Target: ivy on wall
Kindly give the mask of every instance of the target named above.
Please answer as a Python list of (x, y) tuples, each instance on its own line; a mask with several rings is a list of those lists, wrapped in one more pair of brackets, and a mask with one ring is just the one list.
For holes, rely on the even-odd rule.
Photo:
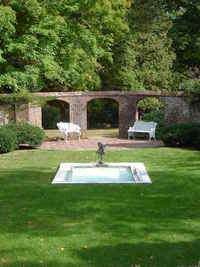
[(0, 97), (0, 104), (8, 104), (12, 105), (17, 104), (26, 104), (30, 103), (37, 104), (41, 106), (44, 106), (46, 102), (54, 99), (54, 97), (41, 97), (34, 94), (28, 93), (29, 92), (25, 92), (21, 93), (5, 94), (1, 94)]

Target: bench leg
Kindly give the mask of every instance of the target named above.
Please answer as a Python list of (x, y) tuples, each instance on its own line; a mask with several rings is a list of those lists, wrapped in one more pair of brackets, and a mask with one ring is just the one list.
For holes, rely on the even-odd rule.
[(134, 133), (132, 132), (130, 133), (128, 133), (128, 140), (132, 139), (131, 138), (131, 136), (133, 140), (135, 137), (134, 138)]
[(69, 133), (66, 133), (66, 141), (67, 143), (70, 139)]
[(151, 141), (151, 136), (149, 132), (149, 141)]

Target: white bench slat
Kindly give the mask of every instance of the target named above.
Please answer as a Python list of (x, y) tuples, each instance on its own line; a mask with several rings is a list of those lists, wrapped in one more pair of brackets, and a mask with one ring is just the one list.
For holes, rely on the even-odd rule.
[(129, 140), (131, 136), (134, 137), (134, 133), (148, 133), (149, 135), (149, 139), (154, 138), (155, 140), (155, 132), (157, 124), (158, 123), (156, 123), (152, 121), (153, 122), (139, 121), (139, 120), (134, 123), (133, 127), (130, 127), (128, 130), (128, 138)]

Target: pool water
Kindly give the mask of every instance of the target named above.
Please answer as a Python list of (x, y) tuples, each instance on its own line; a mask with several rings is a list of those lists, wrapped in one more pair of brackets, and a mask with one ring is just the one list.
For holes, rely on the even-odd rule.
[(82, 167), (72, 167), (72, 169), (66, 173), (65, 180), (70, 182), (77, 183), (134, 183), (134, 178), (130, 167), (84, 167), (80, 166)]

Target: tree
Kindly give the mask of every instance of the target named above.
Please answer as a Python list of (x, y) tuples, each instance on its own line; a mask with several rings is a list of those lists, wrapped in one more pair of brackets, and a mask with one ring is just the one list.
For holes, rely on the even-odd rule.
[(200, 30), (199, 26), (200, 16), (200, 5), (199, 0), (86, 0), (0, 0), (0, 92), (14, 93), (27, 91), (34, 92), (38, 91), (79, 90), (145, 90), (163, 90), (167, 91), (188, 88), (194, 91), (199, 91), (200, 85)]
[(95, 90), (99, 88), (101, 84), (99, 76), (99, 71), (103, 66), (103, 62), (112, 61), (112, 47), (116, 39), (121, 37), (128, 29), (126, 22), (126, 14), (127, 2), (119, 0), (99, 0), (95, 1), (75, 0), (71, 1), (67, 0), (12, 0), (6, 1), (0, 0), (0, 88), (1, 92), (14, 92), (24, 90), (34, 91), (49, 90)]
[(149, 0), (147, 1), (135, 0), (130, 8), (128, 19), (129, 19), (129, 26), (130, 30), (124, 39), (120, 40), (114, 47), (114, 64), (109, 66), (108, 72), (103, 73), (103, 77), (105, 80), (106, 87), (115, 88), (126, 90), (142, 90), (146, 89), (151, 90), (170, 90), (173, 78), (173, 63), (175, 59), (175, 55), (171, 46), (172, 42), (170, 38), (168, 38), (168, 32), (172, 25), (164, 6), (163, 5), (163, 1), (157, 1)]
[(199, 25), (200, 17), (200, 2), (197, 0), (178, 0), (174, 1), (167, 1), (169, 13), (170, 13), (173, 22), (173, 26), (169, 32), (169, 36), (173, 39), (173, 45), (176, 55), (176, 60), (174, 68), (176, 75), (178, 79), (176, 83), (178, 84), (179, 89), (197, 93), (200, 93), (200, 29)]

